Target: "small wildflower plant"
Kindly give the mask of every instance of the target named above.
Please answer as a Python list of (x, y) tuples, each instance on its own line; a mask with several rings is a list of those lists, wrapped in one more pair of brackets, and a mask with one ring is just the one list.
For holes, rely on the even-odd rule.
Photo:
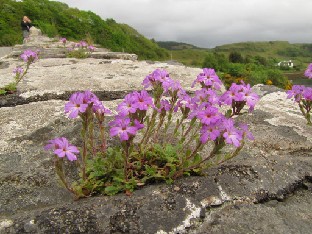
[(81, 41), (78, 43), (74, 43), (72, 47), (67, 48), (67, 57), (73, 58), (72, 57), (76, 58), (80, 58), (80, 59), (89, 57), (95, 50), (96, 49), (93, 45), (89, 45), (86, 41)]
[(60, 42), (62, 43), (64, 47), (66, 47), (67, 39), (65, 38), (60, 38)]
[(26, 64), (24, 69), (22, 66), (18, 66), (13, 70), (14, 78), (14, 82), (12, 82), (3, 88), (0, 89), (0, 94), (5, 94), (8, 92), (15, 91), (16, 89), (17, 84), (20, 82), (27, 73), (31, 64), (38, 60), (38, 51), (26, 50), (20, 55), (20, 57)]
[[(122, 102), (117, 106), (115, 114), (104, 106), (92, 92), (88, 91), (74, 93), (65, 105), (65, 112), (69, 118), (74, 119), (79, 117), (82, 121), (82, 146), (78, 148), (70, 144), (66, 138), (61, 137), (49, 141), (45, 149), (54, 151), (56, 171), (65, 187), (77, 197), (83, 197), (95, 194), (104, 194), (111, 195), (122, 191), (129, 195), (134, 189), (147, 184), (162, 181), (169, 183), (182, 176), (202, 174), (202, 170), (225, 161), (237, 155), (242, 148), (246, 138), (250, 140), (254, 139), (246, 124), (236, 123), (232, 117), (241, 114), (246, 104), (251, 112), (259, 98), (256, 94), (252, 92), (248, 84), (233, 84), (228, 91), (221, 94), (222, 83), (213, 69), (205, 68), (197, 77), (192, 86), (199, 84), (201, 88), (195, 91), (193, 95), (188, 94), (182, 87), (178, 81), (173, 80), (165, 70), (158, 69), (145, 77), (142, 84), (145, 89), (127, 94)], [(80, 172), (80, 179), (71, 184), (66, 179), (64, 165), (66, 159), (70, 161), (76, 161)], [(120, 143), (115, 146), (108, 147), (107, 141), (108, 137), (116, 138)], [(228, 111), (222, 113), (221, 106), (229, 107)], [(112, 116), (108, 124), (105, 123), (108, 115)], [(230, 149), (222, 150), (227, 145), (231, 145)]]
[[(312, 125), (311, 119), (312, 99), (312, 89), (311, 87), (307, 87), (303, 85), (293, 85), (291, 90), (287, 90), (287, 98), (294, 98), (294, 100), (299, 106), (300, 110), (307, 121), (307, 125)], [(312, 62), (307, 68), (304, 73), (304, 74), (307, 78), (312, 79)]]

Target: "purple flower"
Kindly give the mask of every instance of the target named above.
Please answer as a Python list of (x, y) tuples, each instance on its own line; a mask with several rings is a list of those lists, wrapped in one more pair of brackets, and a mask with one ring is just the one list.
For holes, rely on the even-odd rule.
[(310, 63), (304, 73), (304, 75), (310, 79), (312, 79), (312, 63)]
[(223, 136), (225, 139), (226, 143), (234, 145), (235, 147), (239, 147), (241, 143), (242, 138), (243, 139), (240, 131), (234, 127), (234, 121), (231, 119), (224, 119), (224, 126), (225, 130), (223, 134)]
[(241, 130), (241, 134), (242, 136), (246, 136), (249, 140), (254, 140), (254, 138), (253, 134), (249, 131), (248, 126), (247, 124), (240, 124), (239, 127)]
[(212, 140), (213, 141), (219, 137), (220, 135), (220, 130), (218, 128), (218, 124), (213, 124), (209, 125), (203, 125), (203, 126), (200, 131), (201, 134), (200, 139), (201, 143), (205, 144), (208, 140)]
[(98, 101), (94, 101), (93, 104), (92, 108), (93, 112), (101, 115), (111, 115), (112, 113), (112, 111), (107, 108), (103, 105), (101, 101), (97, 100)]
[(61, 42), (65, 45), (67, 41), (67, 39), (65, 38), (61, 38), (60, 41)]
[(52, 149), (55, 154), (59, 157), (62, 158), (66, 156), (70, 162), (71, 161), (77, 160), (77, 158), (76, 154), (80, 153), (76, 146), (71, 145), (66, 138), (62, 137), (60, 138), (56, 138), (52, 140), (49, 140), (49, 144), (48, 144), (43, 148), (46, 150)]
[(13, 72), (14, 74), (19, 75), (23, 73), (24, 71), (25, 70), (21, 67), (19, 66), (17, 67), (13, 70)]
[(69, 113), (69, 118), (75, 118), (77, 117), (79, 113), (84, 113), (86, 110), (88, 106), (88, 104), (86, 103), (84, 103), (84, 99), (85, 95), (83, 93), (77, 92), (73, 94), (72, 94), (70, 98), (68, 103), (65, 104), (65, 113)]
[(285, 93), (287, 93), (287, 98), (289, 99), (293, 97), (294, 97), (296, 102), (299, 102), (302, 98), (303, 93), (306, 88), (304, 85), (293, 85), (291, 90), (289, 90)]
[(156, 110), (159, 112), (161, 112), (165, 113), (171, 109), (171, 105), (169, 101), (166, 99), (162, 99), (160, 102), (160, 108)]
[(257, 94), (252, 92), (250, 85), (248, 83), (247, 85), (243, 82), (240, 84), (232, 83), (232, 84), (228, 91), (227, 91), (222, 95), (220, 99), (220, 103), (223, 103), (227, 105), (232, 105), (230, 106), (235, 107), (241, 104), (242, 102), (244, 106), (246, 103), (249, 107), (249, 111), (253, 110), (256, 103), (258, 102), (259, 98)]
[(243, 87), (242, 85), (237, 85), (236, 83), (232, 83), (232, 84), (228, 91), (226, 91), (222, 96), (221, 95), (220, 102), (224, 103), (228, 105), (232, 105), (233, 101), (244, 101)]
[(200, 73), (197, 77), (197, 79), (193, 82), (192, 87), (194, 87), (196, 83), (200, 83), (204, 88), (212, 88), (218, 90), (220, 90), (222, 83), (221, 81), (215, 72), (215, 70), (211, 68), (204, 68), (202, 73)]
[(312, 101), (312, 88), (310, 87), (306, 87), (306, 88), (303, 92), (303, 98), (307, 101)]
[(134, 119), (134, 127), (138, 130), (143, 129), (145, 125), (136, 119)]
[(244, 83), (243, 86), (243, 101), (247, 101), (246, 102), (249, 107), (249, 111), (253, 111), (255, 105), (258, 101), (259, 100), (259, 96), (255, 93), (253, 93), (251, 89), (249, 84), (245, 85)]
[[(129, 140), (130, 136), (134, 136), (136, 133), (138, 129), (136, 126), (131, 126), (131, 122), (130, 118), (118, 118), (118, 115), (117, 118), (109, 124), (113, 127), (110, 130), (110, 136), (119, 136), (119, 137), (121, 141), (125, 141)], [(139, 126), (137, 122), (136, 124), (138, 126)]]
[(210, 106), (205, 109), (198, 112), (197, 116), (199, 120), (200, 120), (202, 124), (211, 125), (209, 124), (214, 124), (221, 118), (221, 114), (219, 113), (218, 108), (211, 106)]
[(91, 45), (90, 45), (87, 47), (90, 52), (94, 52), (95, 51), (95, 47)]
[(178, 92), (183, 90), (181, 85), (179, 81), (177, 81), (173, 80), (168, 77), (167, 79), (163, 80), (162, 85), (163, 88), (165, 93), (169, 93), (172, 97), (174, 94), (174, 93), (178, 93)]
[(21, 55), (20, 57), (26, 62), (30, 64), (31, 63), (36, 62), (34, 61), (38, 60), (38, 54), (35, 52), (31, 50), (25, 50)]
[(129, 93), (131, 94), (127, 94), (124, 99), (123, 102), (118, 105), (117, 110), (119, 115), (126, 116), (130, 114), (130, 113), (134, 113), (136, 112), (136, 108), (134, 104), (136, 99), (133, 93)]
[(142, 83), (142, 85), (145, 87), (143, 88), (147, 88), (151, 86), (154, 87), (157, 85), (162, 83), (169, 78), (169, 76), (168, 72), (164, 70), (156, 69), (156, 70), (152, 72), (152, 73), (145, 77), (145, 78)]
[(133, 93), (134, 97), (134, 101), (133, 106), (134, 107), (140, 110), (148, 110), (149, 107), (154, 107), (153, 100), (149, 95), (146, 90), (142, 90), (141, 92), (135, 92)]
[(97, 96), (95, 94), (88, 90), (87, 90), (82, 93), (83, 95), (83, 103), (85, 104), (89, 104), (99, 102), (99, 100)]
[(80, 41), (80, 43), (79, 43), (82, 48), (83, 46), (83, 48), (88, 46), (88, 44), (84, 41)]
[(208, 90), (204, 88), (203, 89), (197, 90), (195, 91), (195, 95), (193, 99), (193, 101), (199, 104), (207, 102), (209, 102), (210, 105), (214, 105), (219, 103), (219, 99), (220, 99), (215, 90), (209, 89)]

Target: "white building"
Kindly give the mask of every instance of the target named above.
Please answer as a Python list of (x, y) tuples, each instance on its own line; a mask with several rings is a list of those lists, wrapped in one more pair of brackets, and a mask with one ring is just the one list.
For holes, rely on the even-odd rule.
[(289, 61), (282, 61), (277, 64), (277, 65), (281, 67), (281, 66), (286, 67), (288, 67), (293, 68), (294, 64), (291, 60), (287, 60)]

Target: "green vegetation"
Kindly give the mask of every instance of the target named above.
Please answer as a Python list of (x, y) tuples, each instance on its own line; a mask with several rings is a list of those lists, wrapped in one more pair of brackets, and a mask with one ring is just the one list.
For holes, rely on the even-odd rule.
[(222, 54), (229, 58), (230, 54), (235, 55), (237, 51), (245, 60), (245, 64), (250, 59), (256, 59), (260, 63), (264, 65), (265, 62), (272, 62), (276, 64), (280, 61), (289, 60), (293, 61), (297, 70), (302, 70), (311, 62), (312, 52), (312, 44), (291, 44), (286, 41), (269, 41), (267, 42), (247, 42), (228, 44), (220, 46), (210, 49), (197, 47), (189, 44), (174, 42), (157, 42), (158, 45), (169, 50), (172, 56), (172, 59), (189, 66), (201, 66), (209, 53), (213, 53)]
[(277, 86), (283, 88), (289, 89), (291, 86), (291, 84), (280, 68), (275, 65), (276, 64), (275, 60), (270, 60), (260, 56), (248, 56), (244, 57), (241, 53), (235, 51), (230, 53), (228, 57), (221, 53), (211, 53), (207, 55), (202, 65), (204, 67), (210, 67), (214, 68), (218, 73), (219, 77), (222, 79), (226, 86), (230, 86), (233, 82), (238, 83), (243, 81), (252, 85), (259, 84), (268, 84)]
[(185, 49), (181, 50), (172, 50), (168, 53), (170, 53), (170, 59), (173, 60), (177, 61), (184, 64), (185, 65), (195, 67), (202, 67), (203, 62), (208, 54), (209, 53), (205, 50), (199, 49)]
[(41, 29), (43, 33), (51, 37), (57, 37), (55, 36), (65, 37), (70, 40), (76, 41), (85, 40), (92, 38), (93, 42), (113, 51), (124, 51), (130, 53), (134, 53), (138, 55), (140, 59), (144, 59), (161, 60), (169, 58), (169, 54), (165, 49), (161, 48), (152, 40), (146, 38), (128, 25), (116, 23), (113, 19), (108, 19), (104, 20), (90, 11), (81, 11), (75, 8), (71, 8), (67, 5), (63, 3), (45, 0), (26, 0), (18, 2), (14, 0), (0, 0), (0, 46), (10, 46), (22, 42), (22, 35), (20, 27), (21, 18), (26, 14), (32, 21), (33, 25)]
[(14, 93), (16, 90), (16, 83), (14, 82), (12, 82), (3, 87), (0, 87), (0, 96), (2, 95), (11, 94), (9, 93)]
[(232, 52), (238, 52), (242, 54), (242, 56), (246, 57), (250, 56), (254, 57), (259, 56), (267, 59), (268, 60), (275, 60), (276, 63), (280, 61), (287, 60), (292, 60), (296, 66), (300, 66), (301, 70), (305, 68), (307, 64), (311, 62), (312, 52), (312, 44), (307, 44), (303, 43), (291, 44), (286, 41), (270, 41), (266, 42), (246, 42), (230, 44), (214, 47), (213, 52), (223, 53), (227, 55)]
[[(182, 63), (187, 66), (202, 67), (210, 67), (215, 69), (226, 84), (230, 84), (230, 82), (238, 82), (241, 80), (253, 84), (262, 83), (275, 85), (279, 87), (289, 89), (291, 86), (290, 79), (296, 84), (296, 79), (301, 78), (304, 70), (311, 61), (312, 53), (312, 44), (291, 44), (286, 41), (271, 41), (267, 42), (248, 42), (229, 44), (216, 47), (212, 49), (200, 48), (185, 43), (163, 42), (156, 42), (161, 46), (170, 50), (171, 59)], [(294, 67), (282, 66), (278, 67), (276, 63), (283, 61), (288, 61), (292, 60)]]
[(160, 47), (170, 50), (176, 50), (193, 49), (199, 49), (199, 48), (193, 45), (181, 42), (167, 41), (157, 41), (157, 43)]

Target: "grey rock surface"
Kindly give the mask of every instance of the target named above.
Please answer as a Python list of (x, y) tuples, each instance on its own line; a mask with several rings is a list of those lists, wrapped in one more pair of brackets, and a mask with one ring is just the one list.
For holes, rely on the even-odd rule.
[[(248, 142), (238, 156), (220, 166), (209, 169), (205, 176), (182, 178), (171, 185), (159, 184), (148, 186), (136, 191), (129, 197), (123, 194), (110, 197), (100, 196), (74, 201), (70, 194), (59, 184), (53, 168), (53, 158), (50, 153), (44, 151), (43, 147), (50, 138), (64, 136), (74, 143), (79, 143), (79, 121), (69, 120), (63, 113), (65, 100), (73, 91), (89, 89), (96, 92), (107, 107), (113, 109), (124, 95), (130, 90), (141, 89), (141, 83), (144, 77), (157, 68), (166, 68), (174, 79), (179, 79), (184, 87), (188, 88), (201, 69), (157, 62), (152, 64), (142, 61), (91, 58), (83, 60), (60, 58), (45, 58), (33, 64), (24, 80), (18, 87), (18, 95), (12, 99), (12, 105), (1, 105), (0, 114), (0, 233), (185, 233), (309, 233), (312, 227), (311, 219), (312, 215), (312, 129), (301, 115), (300, 110), (291, 100), (287, 100), (285, 92), (271, 86), (258, 85), (252, 88), (260, 94), (261, 98), (253, 113), (238, 117), (237, 120), (248, 123), (255, 137), (254, 142)], [(8, 57), (0, 61), (8, 66), (0, 67), (0, 85), (10, 82), (13, 68), (22, 62), (12, 57)]]
[(0, 106), (8, 106), (16, 104), (23, 104), (40, 100), (48, 100), (53, 98), (66, 100), (71, 92), (81, 90), (91, 90), (102, 96), (115, 96), (115, 98), (123, 98), (124, 92), (143, 89), (141, 83), (146, 76), (158, 68), (167, 70), (172, 78), (180, 80), (182, 86), (191, 91), (191, 84), (196, 77), (202, 70), (198, 68), (192, 68), (164, 62), (158, 62), (138, 61), (136, 55), (116, 52), (110, 52), (100, 48), (92, 54), (92, 58), (85, 59), (65, 58), (64, 49), (61, 42), (42, 36), (35, 36), (27, 44), (15, 46), (10, 54), (0, 60), (0, 88), (12, 82), (13, 78), (12, 72), (15, 67), (24, 65), (24, 62), (18, 57), (25, 49), (40, 50), (40, 59), (31, 65), (27, 74), (19, 84), (17, 88), (19, 96), (10, 101), (10, 97), (0, 99)]

